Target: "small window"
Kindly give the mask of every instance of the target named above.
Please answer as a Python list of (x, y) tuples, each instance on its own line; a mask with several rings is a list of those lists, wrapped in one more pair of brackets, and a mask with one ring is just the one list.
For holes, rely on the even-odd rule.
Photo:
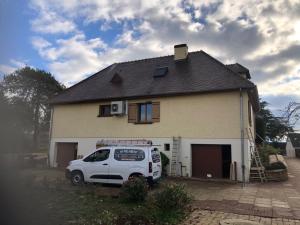
[(167, 143), (165, 144), (164, 145), (164, 150), (166, 151), (170, 151), (170, 145), (171, 144)]
[(158, 149), (156, 148), (155, 148), (151, 150), (152, 159), (153, 163), (157, 163), (160, 162), (160, 154)]
[(112, 116), (111, 113), (111, 105), (100, 105), (99, 109), (99, 113), (98, 117), (108, 117)]
[(114, 155), (114, 159), (118, 161), (141, 161), (145, 159), (145, 152), (143, 150), (137, 149), (116, 149)]
[(164, 77), (168, 72), (168, 67), (159, 67), (155, 69), (154, 73), (153, 77), (154, 75), (154, 78), (159, 77)]
[(139, 111), (138, 111), (139, 113), (138, 120), (139, 118), (138, 122), (143, 123), (151, 123), (152, 121), (152, 103), (141, 103), (143, 104), (139, 104)]
[(109, 157), (110, 150), (108, 149), (102, 149), (104, 150), (99, 150), (93, 153), (83, 160), (86, 162), (94, 162), (107, 160)]

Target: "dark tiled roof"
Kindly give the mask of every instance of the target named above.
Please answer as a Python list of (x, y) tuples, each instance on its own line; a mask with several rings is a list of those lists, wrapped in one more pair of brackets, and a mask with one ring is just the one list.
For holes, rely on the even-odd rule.
[(300, 133), (289, 133), (288, 136), (291, 141), (292, 144), (294, 148), (300, 148)]
[(240, 63), (234, 63), (236, 64), (231, 64), (225, 65), (234, 72), (240, 74), (245, 74), (249, 80), (251, 78), (249, 70), (245, 67), (239, 64)]
[[(122, 99), (131, 99), (135, 98), (148, 97), (180, 95), (184, 95), (198, 93), (236, 90), (242, 88), (250, 90), (255, 100), (258, 105), (258, 98), (256, 86), (250, 81), (242, 77), (203, 51), (189, 53), (187, 60), (182, 62), (174, 62), (174, 55), (134, 61), (120, 63), (116, 63), (104, 69), (71, 87), (52, 99), (51, 104), (60, 104)], [(157, 67), (169, 67), (166, 76), (154, 78), (154, 72)], [(119, 75), (122, 81), (118, 83), (110, 82), (115, 74)]]

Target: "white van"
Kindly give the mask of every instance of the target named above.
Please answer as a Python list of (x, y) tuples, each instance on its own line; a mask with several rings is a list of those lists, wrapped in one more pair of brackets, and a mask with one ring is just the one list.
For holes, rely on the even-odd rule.
[(160, 154), (158, 148), (153, 146), (140, 146), (142, 147), (134, 146), (105, 146), (97, 149), (92, 153), (81, 159), (71, 161), (66, 169), (66, 177), (71, 180), (72, 184), (77, 185), (81, 184), (84, 182), (92, 182), (107, 183), (122, 184), (130, 178), (137, 176), (144, 176), (150, 184), (158, 180), (161, 176), (161, 170), (162, 172)]

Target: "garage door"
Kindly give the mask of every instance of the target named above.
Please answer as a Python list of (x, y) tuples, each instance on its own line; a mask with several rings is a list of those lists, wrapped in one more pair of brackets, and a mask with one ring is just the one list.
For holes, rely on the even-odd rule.
[(57, 143), (57, 166), (61, 168), (63, 168), (67, 167), (69, 162), (77, 158), (77, 143)]
[(221, 178), (223, 177), (222, 166), (223, 168), (222, 157), (222, 146), (220, 145), (192, 145), (192, 175), (193, 177), (204, 178), (208, 178), (206, 177), (210, 176), (213, 178)]

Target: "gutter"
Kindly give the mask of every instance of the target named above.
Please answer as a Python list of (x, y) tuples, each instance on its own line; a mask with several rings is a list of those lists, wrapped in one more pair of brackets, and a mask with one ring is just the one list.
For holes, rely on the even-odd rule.
[(243, 104), (244, 106), (243, 94), (243, 90), (244, 89), (240, 88), (240, 123), (241, 141), (241, 158), (242, 166), (241, 164), (242, 172), (242, 185), (244, 188), (245, 184), (245, 154), (244, 149), (245, 151), (244, 140), (244, 109)]

